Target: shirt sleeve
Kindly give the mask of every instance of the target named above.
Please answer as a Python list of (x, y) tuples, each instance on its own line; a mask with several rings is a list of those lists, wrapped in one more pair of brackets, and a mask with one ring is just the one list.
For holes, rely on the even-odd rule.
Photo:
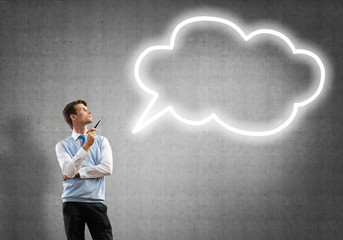
[(61, 143), (57, 143), (56, 147), (55, 147), (57, 158), (63, 174), (67, 176), (69, 178), (73, 178), (79, 171), (84, 162), (87, 158), (89, 154), (89, 153), (82, 148), (78, 151), (74, 157), (70, 157), (70, 156), (65, 150)]
[(99, 178), (107, 175), (111, 175), (112, 174), (113, 164), (112, 150), (108, 140), (104, 136), (104, 139), (102, 145), (103, 146), (102, 153), (102, 158), (100, 162), (100, 164), (94, 166), (84, 167), (79, 170), (80, 177), (83, 178)]

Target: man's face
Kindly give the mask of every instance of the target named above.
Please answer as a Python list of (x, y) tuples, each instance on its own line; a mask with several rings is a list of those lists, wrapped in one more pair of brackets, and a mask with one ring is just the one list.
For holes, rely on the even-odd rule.
[(78, 123), (82, 125), (85, 125), (93, 122), (92, 116), (92, 112), (89, 110), (87, 108), (84, 104), (76, 104), (75, 107), (76, 115), (74, 115), (77, 122)]

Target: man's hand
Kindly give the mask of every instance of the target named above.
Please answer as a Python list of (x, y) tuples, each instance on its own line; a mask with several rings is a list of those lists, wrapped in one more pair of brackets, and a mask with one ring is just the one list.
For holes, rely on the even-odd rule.
[[(63, 174), (63, 172), (61, 172), (62, 181), (64, 181), (70, 179), (72, 179)], [(78, 173), (74, 176), (76, 177), (80, 177), (80, 174)]]
[(71, 179), (65, 175), (61, 172), (62, 181), (64, 181), (68, 179)]
[(90, 148), (94, 143), (96, 138), (97, 138), (96, 131), (96, 129), (94, 128), (92, 128), (90, 129), (86, 132), (86, 140), (83, 146), (81, 146), (85, 149), (84, 150), (88, 152)]

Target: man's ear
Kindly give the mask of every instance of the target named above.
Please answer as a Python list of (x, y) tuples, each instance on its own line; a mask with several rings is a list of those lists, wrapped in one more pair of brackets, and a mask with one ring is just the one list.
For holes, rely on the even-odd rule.
[(74, 114), (70, 114), (71, 121), (72, 120), (76, 120), (76, 115)]

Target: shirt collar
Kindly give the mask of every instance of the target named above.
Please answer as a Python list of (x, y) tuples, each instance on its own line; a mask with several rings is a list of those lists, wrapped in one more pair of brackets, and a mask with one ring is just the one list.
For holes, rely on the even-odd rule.
[(72, 135), (73, 139), (76, 141), (81, 134), (78, 133), (73, 130)]

